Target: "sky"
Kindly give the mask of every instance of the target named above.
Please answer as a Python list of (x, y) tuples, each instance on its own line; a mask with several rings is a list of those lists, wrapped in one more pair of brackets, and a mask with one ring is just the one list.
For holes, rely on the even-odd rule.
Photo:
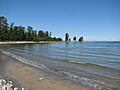
[(75, 36), (77, 37), (77, 39), (82, 36), (83, 36), (85, 41), (120, 41), (120, 0), (0, 0), (0, 16), (5, 16), (7, 19), (9, 24), (10, 23), (15, 22), (15, 25), (21, 25), (26, 27), (26, 29), (28, 25), (32, 26), (34, 30), (43, 30), (47, 31), (52, 32), (52, 36), (59, 37), (63, 38), (63, 41), (65, 37), (65, 33), (68, 33), (71, 39)]

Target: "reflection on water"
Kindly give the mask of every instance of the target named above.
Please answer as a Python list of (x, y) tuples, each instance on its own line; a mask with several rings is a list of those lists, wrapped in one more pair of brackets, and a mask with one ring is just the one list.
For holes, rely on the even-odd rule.
[[(65, 75), (74, 80), (78, 79), (78, 76), (80, 80), (79, 81), (83, 80), (83, 82), (79, 82), (81, 83), (85, 82), (85, 78), (89, 78), (87, 80), (87, 82), (90, 82), (86, 84), (90, 84), (90, 83), (94, 86), (92, 83), (94, 83), (102, 84), (95, 81), (94, 80), (99, 80), (105, 82), (112, 85), (115, 89), (117, 85), (117, 89), (119, 85), (120, 79), (120, 42), (56, 42), (58, 43), (44, 44), (25, 44), (7, 45), (1, 45), (0, 50), (3, 51), (9, 52), (17, 56), (22, 57), (26, 59), (36, 63), (37, 65), (42, 64), (49, 68), (49, 70), (54, 70)], [(93, 81), (91, 83), (91, 79), (93, 79)], [(80, 77), (84, 77), (84, 80), (82, 78)], [(0, 57), (1, 59), (1, 55)]]

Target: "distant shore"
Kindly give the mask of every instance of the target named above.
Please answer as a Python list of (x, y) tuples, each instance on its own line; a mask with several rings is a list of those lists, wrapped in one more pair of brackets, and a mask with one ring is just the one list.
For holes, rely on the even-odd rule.
[(46, 43), (44, 44), (55, 42), (53, 41), (41, 41), (37, 42), (33, 41), (3, 41), (5, 42), (0, 42), (0, 44), (37, 44), (35, 43), (43, 44)]

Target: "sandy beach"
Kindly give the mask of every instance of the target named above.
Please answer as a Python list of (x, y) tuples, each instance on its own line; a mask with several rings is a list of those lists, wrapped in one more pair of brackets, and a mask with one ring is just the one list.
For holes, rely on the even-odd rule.
[(6, 65), (6, 71), (5, 69), (7, 76), (8, 76), (17, 81), (20, 83), (21, 87), (24, 87), (25, 89), (26, 90), (90, 90), (87, 88), (83, 87), (76, 84), (74, 84), (68, 81), (62, 80), (61, 79), (48, 76), (43, 73), (40, 72), (42, 71), (37, 71), (37, 70), (29, 66), (14, 60), (11, 61), (11, 62)]
[(42, 44), (47, 43), (51, 43), (53, 41), (41, 41), (37, 42), (31, 41), (7, 41), (9, 42), (6, 41), (4, 42), (0, 42), (0, 44), (34, 44), (38, 43)]

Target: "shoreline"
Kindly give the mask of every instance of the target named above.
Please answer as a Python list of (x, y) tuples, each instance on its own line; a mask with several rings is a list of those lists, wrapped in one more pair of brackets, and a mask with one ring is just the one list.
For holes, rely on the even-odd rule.
[[(20, 87), (22, 87), (26, 90), (63, 90), (61, 89), (66, 90), (92, 90), (88, 88), (81, 85), (76, 84), (72, 82), (66, 80), (62, 80), (61, 78), (53, 76), (50, 76), (42, 71), (34, 68), (30, 66), (15, 60), (16, 59), (10, 58), (9, 58), (5, 66), (6, 66), (5, 69), (5, 74), (9, 77), (16, 81), (20, 84)], [(4, 56), (5, 58), (3, 59), (7, 60), (8, 57), (5, 54)]]
[(11, 80), (7, 79), (4, 77), (0, 75), (0, 90), (24, 90), (24, 88), (16, 87), (15, 86)]
[(0, 40), (0, 44), (46, 44), (51, 43), (56, 41), (41, 41), (37, 42), (33, 41), (7, 41), (3, 42), (5, 41), (1, 42)]
[[(70, 43), (69, 45), (63, 42), (62, 44), (59, 44), (59, 42), (54, 42), (51, 44), (10, 44), (0, 45), (1, 50), (0, 51), (3, 55), (0, 55), (0, 71), (1, 71), (5, 72), (6, 70), (3, 66), (3, 65), (6, 66), (4, 63), (7, 62), (8, 62), (9, 67), (8, 65), (7, 72), (11, 71), (10, 72), (10, 73), (13, 72), (13, 70), (8, 70), (11, 67), (15, 67), (13, 68), (15, 69), (13, 74), (12, 75), (17, 72), (18, 72), (18, 69), (16, 69), (16, 61), (18, 61), (18, 62), (17, 66), (21, 66), (18, 68), (23, 70), (25, 66), (26, 67), (30, 66), (30, 68), (35, 68), (29, 71), (35, 71), (33, 70), (36, 69), (41, 72), (37, 74), (33, 72), (36, 75), (31, 76), (32, 73), (28, 74), (26, 74), (28, 71), (24, 70), (24, 74), (23, 77), (29, 76), (30, 74), (30, 77), (26, 77), (29, 79), (31, 77), (35, 77), (41, 75), (43, 73), (47, 74), (46, 73), (54, 78), (58, 77), (56, 78), (59, 78), (54, 80), (53, 79), (49, 81), (55, 82), (53, 81), (59, 81), (59, 79), (64, 80), (60, 82), (68, 81), (67, 84), (69, 83), (73, 83), (68, 85), (72, 86), (71, 85), (73, 84), (84, 87), (85, 86), (91, 89), (97, 90), (98, 89), (119, 90), (119, 81), (120, 83), (119, 76), (120, 78), (119, 73), (120, 73), (119, 68), (116, 68), (109, 66), (99, 65), (99, 63), (93, 63), (91, 58), (89, 64), (86, 60), (84, 64), (80, 59), (80, 62), (76, 61), (78, 60), (73, 60), (77, 58), (64, 59), (66, 60), (62, 59), (54, 55), (59, 55), (64, 54), (64, 55), (71, 55), (75, 52), (74, 51), (73, 49), (68, 49), (68, 51), (66, 52), (66, 47), (64, 46), (68, 45), (67, 47), (73, 48), (74, 47), (76, 48), (76, 45), (82, 45), (78, 43)], [(104, 50), (108, 50), (108, 52), (104, 54), (107, 54), (112, 56), (110, 59), (109, 57), (103, 58), (99, 57), (98, 59), (102, 60), (106, 59), (105, 62), (109, 59), (113, 63), (117, 61), (118, 63), (118, 60), (114, 61), (112, 60), (116, 58), (116, 55), (119, 55), (119, 50), (115, 50), (115, 52), (110, 48), (114, 45), (118, 45), (120, 44), (113, 43), (109, 48), (105, 46), (109, 45), (109, 43), (103, 42), (105, 43), (101, 42), (97, 43), (97, 50), (93, 45), (96, 45), (96, 42), (90, 43), (89, 42), (87, 43), (82, 44), (85, 45), (85, 48), (89, 48), (90, 49), (87, 49), (88, 52), (84, 55), (89, 55), (90, 53), (89, 51), (91, 51), (95, 49), (95, 51), (93, 55), (94, 59), (96, 55), (103, 55), (103, 54)], [(104, 46), (101, 47), (105, 49), (101, 50), (100, 52), (102, 53), (98, 53), (99, 48), (101, 48), (100, 44)], [(78, 51), (78, 53), (82, 51), (80, 50), (84, 47), (80, 47)], [(22, 76), (20, 80), (17, 79), (16, 81), (20, 81), (21, 82), (20, 86), (22, 84), (21, 80), (22, 78)], [(80, 57), (81, 59), (81, 54), (76, 54), (75, 57), (79, 55)], [(91, 55), (87, 57), (85, 58), (88, 59), (92, 56)], [(63, 45), (62, 48), (63, 48), (61, 52), (61, 46), (58, 45)], [(73, 52), (70, 54), (66, 54), (67, 52)], [(41, 77), (43, 81), (45, 78), (43, 77), (44, 75)], [(21, 64), (20, 64), (18, 63), (24, 63), (23, 67)], [(34, 82), (36, 83), (35, 85), (39, 83), (40, 82)], [(13, 63), (11, 65), (9, 62), (9, 61)], [(115, 67), (119, 67), (119, 65), (115, 64), (117, 66)], [(19, 74), (18, 73), (17, 78), (19, 78)], [(14, 74), (13, 78), (15, 78), (16, 77)], [(34, 80), (30, 82), (32, 82), (36, 79), (31, 78)], [(117, 47), (115, 46), (115, 48), (120, 48), (117, 46)], [(112, 63), (110, 63), (105, 64), (108, 65)], [(52, 57), (57, 57), (55, 58), (50, 58)], [(56, 49), (58, 53), (56, 53)], [(49, 77), (47, 77), (47, 81)], [(92, 43), (92, 46), (89, 46), (91, 45)], [(83, 54), (82, 58), (84, 56)], [(65, 56), (61, 56), (64, 57), (66, 57)], [(37, 77), (36, 80), (38, 80)], [(50, 57), (48, 56), (51, 55)], [(54, 46), (55, 44), (55, 48)], [(52, 45), (52, 49), (51, 47)], [(29, 61), (30, 59), (30, 63)]]

